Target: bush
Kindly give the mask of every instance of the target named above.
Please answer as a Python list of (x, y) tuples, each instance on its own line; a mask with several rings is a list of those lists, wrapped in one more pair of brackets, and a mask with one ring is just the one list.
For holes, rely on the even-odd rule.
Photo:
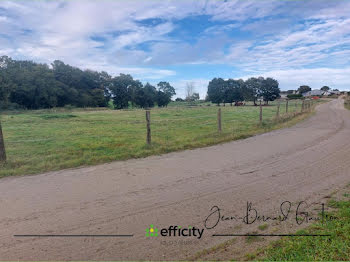
[(12, 103), (10, 102), (6, 104), (8, 105), (2, 104), (0, 101), (0, 110), (18, 110), (25, 109), (24, 107), (16, 103)]
[(76, 108), (74, 105), (73, 105), (68, 104), (64, 106), (64, 109), (68, 110), (72, 110)]
[(289, 99), (299, 99), (303, 98), (302, 94), (288, 94), (287, 97)]

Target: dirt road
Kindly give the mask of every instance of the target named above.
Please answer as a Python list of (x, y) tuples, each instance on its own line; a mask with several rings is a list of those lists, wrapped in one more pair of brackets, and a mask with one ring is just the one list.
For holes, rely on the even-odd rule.
[[(78, 169), (67, 170), (31, 176), (0, 179), (0, 260), (134, 260), (185, 259), (205, 248), (209, 248), (234, 237), (214, 236), (212, 234), (253, 233), (261, 223), (246, 224), (239, 219), (244, 217), (247, 201), (251, 201), (258, 214), (268, 216), (278, 216), (281, 202), (289, 201), (294, 205), (299, 201), (306, 201), (312, 209), (324, 201), (325, 196), (350, 182), (350, 113), (343, 108), (341, 99), (318, 106), (316, 115), (293, 127), (276, 131), (237, 141), (205, 148)], [(186, 228), (190, 226), (204, 230), (201, 238), (192, 236), (186, 237), (161, 236), (159, 231), (172, 225)], [(219, 206), (222, 215), (232, 219), (219, 222), (213, 229), (207, 229), (204, 222), (214, 206)], [(17, 234), (88, 235), (134, 235), (131, 237), (13, 237)], [(277, 232), (293, 232), (297, 227), (291, 213), (288, 227), (274, 221), (265, 222), (272, 228), (279, 225)], [(158, 237), (145, 237), (145, 231), (152, 223), (158, 230)], [(237, 237), (236, 249), (249, 250), (250, 244), (243, 241), (243, 237)], [(215, 212), (207, 221), (208, 228), (216, 223), (217, 217)], [(234, 257), (235, 253), (226, 249), (226, 255)]]

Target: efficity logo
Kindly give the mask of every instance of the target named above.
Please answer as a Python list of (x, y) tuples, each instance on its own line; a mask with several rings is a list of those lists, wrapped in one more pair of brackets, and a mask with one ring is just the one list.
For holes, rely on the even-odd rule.
[(150, 225), (150, 227), (146, 229), (146, 237), (154, 237), (158, 236), (158, 229), (153, 226), (155, 225)]
[(166, 237), (197, 237), (198, 240), (202, 237), (204, 230), (199, 228), (190, 226), (182, 228), (181, 226), (174, 226), (172, 225), (167, 228), (157, 229), (152, 223), (146, 230), (146, 237), (155, 237), (159, 236)]

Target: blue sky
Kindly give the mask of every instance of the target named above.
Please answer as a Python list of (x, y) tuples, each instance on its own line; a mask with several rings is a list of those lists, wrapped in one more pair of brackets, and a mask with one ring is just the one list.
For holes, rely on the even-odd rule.
[(28, 59), (40, 62), (50, 63), (57, 59), (78, 67), (106, 71), (111, 74), (128, 73), (144, 82), (156, 83), (160, 81), (169, 81), (176, 87), (178, 96), (183, 96), (186, 83), (193, 82), (197, 91), (203, 98), (206, 92), (208, 81), (215, 77), (246, 79), (251, 76), (270, 76), (279, 80), (281, 89), (296, 89), (299, 85), (307, 84), (316, 89), (324, 85), (350, 91), (350, 1), (344, 0), (325, 1), (321, 0), (278, 1), (262, 0), (234, 0), (230, 1), (190, 0), (142, 0), (101, 0), (97, 1), (85, 0), (50, 1), (38, 0), (36, 1), (0, 1), (0, 55), (7, 55), (17, 59)]

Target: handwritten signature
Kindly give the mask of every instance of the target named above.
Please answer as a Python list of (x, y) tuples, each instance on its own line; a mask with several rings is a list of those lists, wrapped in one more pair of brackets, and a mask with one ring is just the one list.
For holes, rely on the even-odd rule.
[[(221, 209), (217, 206), (213, 206), (210, 210), (210, 213), (205, 220), (204, 223), (206, 229), (213, 229), (221, 222), (236, 221), (240, 221), (246, 224), (252, 224), (257, 222), (278, 221), (282, 222), (286, 221), (291, 217), (292, 209), (292, 203), (289, 201), (283, 201), (280, 206), (280, 212), (277, 216), (265, 215), (260, 214), (256, 208), (254, 208), (252, 202), (247, 202), (246, 209), (243, 216), (237, 216), (227, 215), (223, 214), (223, 209)], [(333, 220), (338, 218), (336, 217), (325, 213), (325, 205), (321, 203), (321, 211), (320, 215), (316, 216), (312, 216), (311, 213), (307, 212), (306, 209), (308, 206), (305, 201), (299, 201), (297, 205), (294, 215), (294, 219), (298, 225), (312, 221), (321, 221), (322, 223), (327, 220)]]

